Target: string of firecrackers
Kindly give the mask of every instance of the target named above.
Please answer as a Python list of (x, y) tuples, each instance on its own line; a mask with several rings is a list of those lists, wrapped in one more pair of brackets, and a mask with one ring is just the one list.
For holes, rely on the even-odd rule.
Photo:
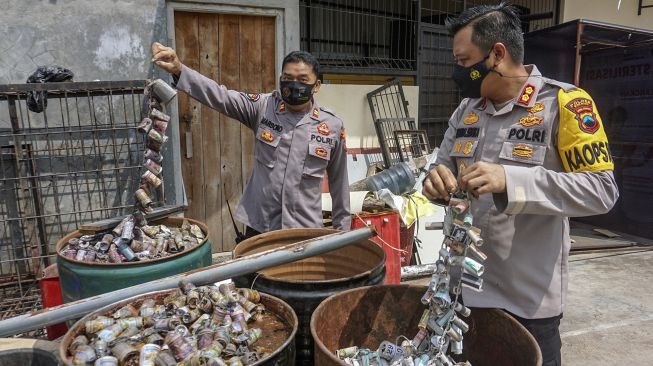
[[(452, 355), (461, 355), (463, 350), (463, 334), (469, 330), (469, 326), (464, 319), (470, 317), (471, 311), (460, 302), (460, 295), (464, 286), (480, 291), (483, 283), (482, 277), (484, 270), (483, 262), (488, 258), (479, 248), (484, 244), (479, 229), (473, 226), (473, 216), (471, 212), (471, 198), (468, 193), (459, 191), (451, 195), (449, 202), (445, 207), (445, 216), (443, 230), (444, 238), (436, 265), (426, 292), (420, 300), (426, 306), (418, 324), (417, 334), (411, 339), (401, 336), (396, 339), (406, 339), (400, 344), (384, 340), (375, 351), (354, 346), (337, 350), (336, 355), (349, 365), (364, 366), (402, 366), (406, 365), (419, 366), (448, 366), (461, 365), (472, 366), (468, 361), (459, 362), (453, 359)], [(451, 274), (455, 271), (461, 273), (456, 283), (452, 285)]]
[(165, 100), (154, 92), (154, 87), (162, 83), (166, 85), (162, 80), (155, 80), (146, 87), (145, 92), (145, 96), (149, 98), (149, 110), (148, 117), (145, 117), (137, 128), (137, 130), (145, 135), (146, 143), (144, 153), (144, 161), (141, 171), (146, 168), (145, 172), (141, 176), (141, 183), (134, 195), (136, 199), (136, 208), (144, 214), (151, 213), (153, 204), (151, 196), (153, 191), (162, 185), (163, 179), (161, 178), (163, 158), (161, 154), (161, 149), (168, 139), (166, 132), (171, 117), (165, 113)]

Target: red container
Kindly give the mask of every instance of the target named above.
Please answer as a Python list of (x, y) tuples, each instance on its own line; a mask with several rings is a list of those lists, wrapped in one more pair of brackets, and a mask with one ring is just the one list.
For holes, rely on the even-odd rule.
[(383, 248), (386, 254), (386, 284), (399, 284), (401, 273), (401, 261), (400, 222), (400, 218), (398, 212), (389, 211), (387, 212), (373, 214), (369, 213), (361, 212), (358, 216), (354, 215), (352, 219), (352, 229), (360, 228), (371, 225), (375, 227), (377, 231), (377, 236), (370, 239)]
[[(43, 308), (47, 308), (57, 306), (63, 304), (63, 300), (56, 263), (47, 267), (44, 271), (42, 278), (39, 279), (39, 284), (41, 291), (41, 295)], [(68, 328), (65, 322), (52, 325), (46, 327), (48, 340), (54, 340), (62, 336), (67, 332)]]
[(400, 229), (400, 248), (406, 252), (401, 252), (401, 267), (410, 265), (410, 263), (413, 251), (414, 238), (415, 226), (414, 222), (410, 227), (406, 227), (402, 225)]

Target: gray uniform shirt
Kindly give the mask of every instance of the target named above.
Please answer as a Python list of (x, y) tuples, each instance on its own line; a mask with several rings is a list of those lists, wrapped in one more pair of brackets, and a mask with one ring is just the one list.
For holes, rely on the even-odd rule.
[(255, 162), (252, 174), (235, 215), (239, 221), (260, 232), (265, 232), (285, 228), (308, 227), (322, 227), (321, 186), (326, 170), (333, 204), (333, 228), (349, 231), (351, 223), (346, 152), (343, 122), (332, 112), (314, 103), (309, 113), (297, 113), (288, 109), (277, 91), (269, 94), (259, 94), (243, 93), (231, 90), (183, 65), (176, 87), (202, 103), (242, 123), (255, 133)]
[(542, 77), (536, 66), (527, 66), (530, 76), (517, 97), (497, 111), (487, 99), (465, 99), (452, 115), (444, 140), (441, 144), (436, 164), (446, 164), (456, 175), (462, 163), (468, 166), (477, 161), (501, 164), (505, 168), (506, 182), (506, 194), (483, 195), (472, 203), (474, 225), (481, 229), (485, 244), (481, 248), (488, 256), (485, 266), (483, 290), (479, 293), (464, 287), (462, 295), (467, 306), (505, 309), (521, 317), (534, 319), (557, 316), (563, 312), (568, 280), (568, 256), (570, 248), (569, 225), (568, 217), (596, 215), (609, 211), (618, 198), (618, 190), (612, 172), (612, 163), (607, 140), (597, 112), (589, 95), (574, 86)]

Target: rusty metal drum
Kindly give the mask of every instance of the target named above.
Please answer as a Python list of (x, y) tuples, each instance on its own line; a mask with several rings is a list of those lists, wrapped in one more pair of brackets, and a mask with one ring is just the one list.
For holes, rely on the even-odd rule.
[(57, 261), (62, 293), (64, 302), (69, 302), (124, 288), (199, 268), (211, 265), (211, 241), (208, 235), (208, 228), (205, 224), (195, 220), (186, 218), (170, 217), (154, 222), (175, 227), (180, 226), (184, 220), (199, 226), (205, 234), (203, 242), (187, 250), (168, 256), (152, 260), (117, 263), (99, 263), (85, 262), (66, 257), (61, 254), (61, 250), (71, 239), (82, 235), (78, 230), (67, 235), (58, 242), (56, 248), (58, 254)]
[[(240, 287), (250, 287), (280, 298), (289, 304), (297, 314), (299, 321), (299, 327), (296, 338), (297, 348), (297, 365), (313, 365), (313, 341), (310, 331), (309, 324), (312, 313), (321, 301), (334, 294), (348, 289), (384, 283), (385, 277), (385, 251), (371, 240), (365, 240), (329, 253), (295, 262), (266, 269), (246, 277), (235, 278), (234, 282)], [(239, 243), (234, 250), (234, 257), (248, 255), (336, 232), (336, 230), (320, 228), (303, 228), (299, 229), (284, 229), (262, 234)]]
[[(275, 315), (288, 329), (288, 335), (278, 348), (265, 357), (249, 365), (251, 366), (291, 366), (295, 365), (295, 344), (294, 340), (298, 326), (298, 320), (296, 315), (290, 306), (276, 297), (265, 294), (260, 294), (260, 303), (265, 307), (266, 311)], [(73, 357), (69, 354), (72, 344), (78, 336), (82, 336), (86, 334), (86, 323), (100, 316), (108, 316), (115, 313), (120, 309), (131, 305), (138, 309), (147, 299), (157, 299), (157, 302), (178, 290), (175, 289), (169, 290), (152, 292), (140, 295), (106, 306), (86, 315), (75, 323), (67, 332), (60, 343), (59, 348), (59, 355), (64, 364), (68, 366), (73, 366)]]
[[(400, 335), (412, 337), (417, 331), (424, 307), (420, 300), (427, 287), (407, 285), (383, 285), (353, 289), (331, 296), (319, 305), (313, 314), (310, 324), (311, 333), (315, 341), (314, 364), (318, 366), (347, 365), (336, 356), (336, 350), (353, 346), (375, 349), (385, 340), (393, 340)], [(464, 349), (460, 359), (469, 361), (474, 366), (498, 365), (507, 366), (542, 366), (542, 357), (538, 346), (532, 335), (520, 324), (505, 312), (495, 309), (473, 309), (469, 318), (464, 319), (471, 327), (464, 337)]]

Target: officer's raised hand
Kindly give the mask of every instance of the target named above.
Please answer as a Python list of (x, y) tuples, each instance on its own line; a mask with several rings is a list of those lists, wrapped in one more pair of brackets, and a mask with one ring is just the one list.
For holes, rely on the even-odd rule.
[(428, 199), (442, 199), (449, 200), (450, 193), (456, 192), (458, 185), (454, 175), (449, 168), (444, 165), (437, 165), (436, 167), (430, 170), (424, 182), (423, 193)]
[(479, 194), (489, 193), (501, 193), (506, 191), (506, 184), (505, 171), (502, 165), (484, 162), (477, 162), (463, 169), (460, 175), (460, 185), (462, 190), (472, 192), (477, 198)]
[(164, 70), (174, 75), (179, 76), (181, 72), (181, 67), (182, 65), (174, 49), (165, 46), (155, 41), (152, 45), (152, 62)]

